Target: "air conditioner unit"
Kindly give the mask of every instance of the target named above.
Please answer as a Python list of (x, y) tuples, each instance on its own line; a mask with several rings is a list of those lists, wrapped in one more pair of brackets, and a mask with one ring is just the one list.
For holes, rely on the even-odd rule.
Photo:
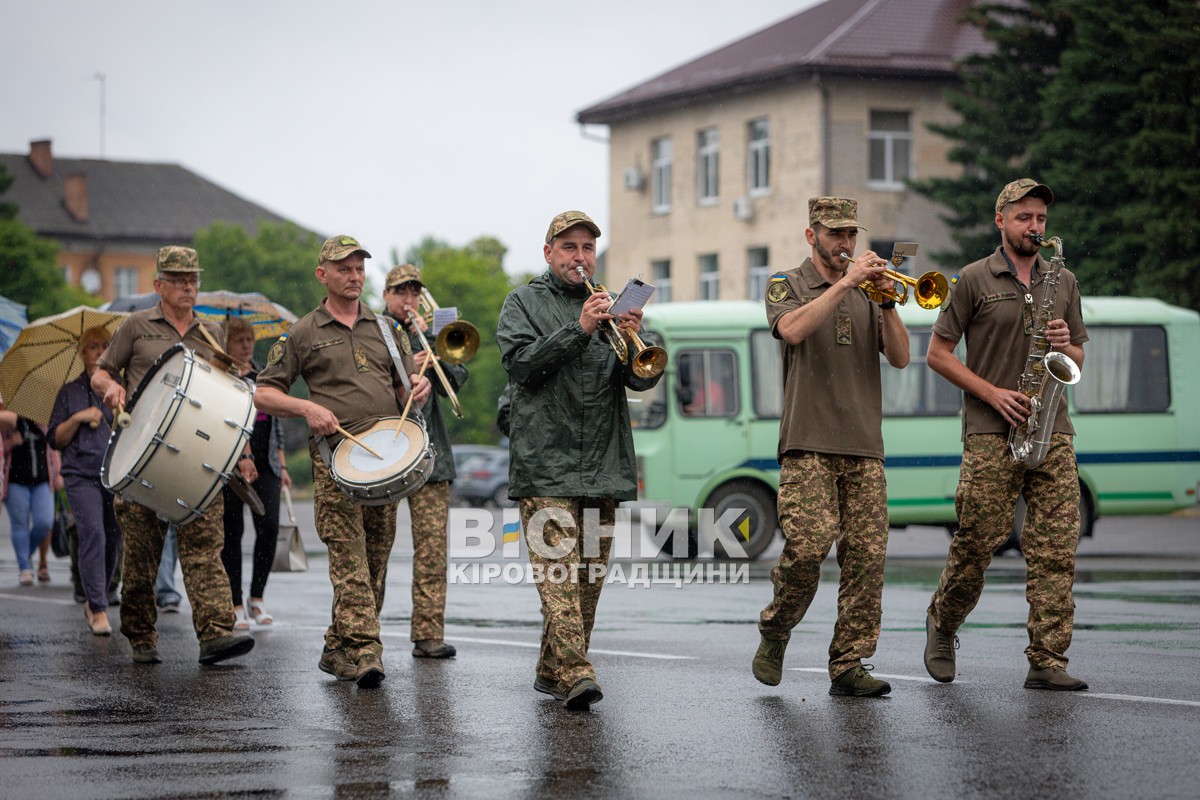
[(645, 187), (645, 176), (639, 167), (635, 167), (627, 168), (624, 172), (624, 184), (626, 189), (632, 191), (642, 191)]
[(734, 217), (740, 220), (747, 221), (752, 219), (754, 215), (754, 208), (751, 200), (747, 197), (743, 196), (734, 199), (732, 205)]

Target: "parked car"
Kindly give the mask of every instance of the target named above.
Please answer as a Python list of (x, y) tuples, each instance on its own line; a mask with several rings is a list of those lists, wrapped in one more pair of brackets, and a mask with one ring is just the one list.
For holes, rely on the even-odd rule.
[(500, 449), (507, 449), (489, 445), (465, 444), (455, 444), (451, 446), (457, 478), (451, 484), (450, 490), (451, 502), (456, 503), (466, 502), (457, 489), (463, 481), (464, 474), (463, 467), (468, 461), (476, 456), (490, 454)]
[(458, 471), (458, 477), (454, 484), (455, 494), (464, 501), (476, 506), (514, 507), (516, 503), (508, 499), (509, 471), (509, 454), (506, 448), (493, 447), (489, 452), (477, 453), (466, 460)]

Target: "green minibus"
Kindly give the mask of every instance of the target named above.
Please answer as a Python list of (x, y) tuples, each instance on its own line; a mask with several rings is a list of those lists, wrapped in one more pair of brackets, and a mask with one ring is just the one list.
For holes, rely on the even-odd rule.
[[(763, 303), (749, 301), (704, 301), (654, 304), (646, 307), (644, 325), (650, 339), (668, 349), (666, 375), (652, 391), (630, 394), (639, 477), (639, 501), (628, 504), (645, 519), (649, 508), (660, 522), (674, 509), (686, 509), (693, 525), (701, 509), (712, 509), (717, 519), (735, 508), (747, 557), (754, 558), (769, 547), (777, 532), (778, 428), (783, 399), (780, 346), (767, 327)], [(1084, 297), (1081, 306), (1090, 337), (1081, 381), (1065, 394), (1074, 424), (1081, 486), (1082, 535), (1090, 536), (1095, 520), (1103, 515), (1165, 514), (1196, 503), (1200, 471), (1200, 314), (1153, 299)], [(961, 392), (927, 367), (925, 355), (937, 312), (913, 306), (899, 307), (911, 339), (911, 364), (899, 371), (882, 362), (885, 458), (891, 525), (956, 525), (954, 498), (961, 458)], [(1019, 511), (1011, 544), (1017, 545), (1023, 511)]]

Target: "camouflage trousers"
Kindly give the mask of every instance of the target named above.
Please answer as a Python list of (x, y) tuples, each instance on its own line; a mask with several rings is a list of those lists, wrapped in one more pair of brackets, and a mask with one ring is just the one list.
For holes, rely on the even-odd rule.
[(337, 487), (318, 453), (313, 452), (313, 464), (315, 525), (320, 539), (327, 547), (329, 575), (333, 589), (332, 621), (325, 634), (325, 645), (330, 650), (341, 650), (352, 660), (357, 661), (367, 654), (382, 657), (379, 616), (383, 605), (388, 561), (395, 536), (397, 503), (374, 506), (365, 506), (355, 502)]
[(444, 639), (444, 615), (447, 587), (447, 530), (449, 511), (449, 481), (440, 481), (426, 484), (407, 498), (410, 510), (414, 553), (413, 557), (411, 641)]
[(870, 458), (804, 452), (789, 452), (782, 458), (778, 499), (779, 519), (787, 542), (776, 567), (772, 570), (773, 600), (760, 614), (759, 630), (765, 639), (788, 640), (792, 629), (803, 619), (818, 588), (821, 565), (834, 544), (840, 572), (837, 619), (829, 649), (828, 668), (831, 680), (875, 653), (881, 625), (881, 603), (888, 532), (886, 485), (882, 460)]
[[(177, 537), (179, 556), (187, 597), (192, 608), (193, 624), (198, 640), (202, 642), (230, 634), (235, 621), (228, 578), (220, 558), (224, 537), (222, 524), (224, 502), (220, 492), (201, 518), (178, 529)], [(140, 504), (117, 497), (113, 506), (124, 537), (123, 584), (120, 611), (120, 631), (133, 645), (157, 645), (155, 584), (168, 526), (154, 511)]]
[[(613, 541), (611, 535), (598, 538), (597, 552), (591, 553), (584, 535), (585, 509), (599, 509), (599, 525), (607, 528), (610, 534), (615, 522), (616, 500), (566, 497), (526, 497), (520, 499), (520, 514), (531, 563), (542, 576), (536, 583), (540, 597), (543, 620), (541, 647), (536, 669), (538, 677), (570, 687), (583, 678), (595, 679), (595, 670), (586, 657), (605, 575), (591, 576), (592, 564), (607, 565)], [(541, 541), (532, 536), (535, 513), (547, 508), (554, 517), (541, 526)], [(574, 545), (561, 556), (547, 553), (546, 549), (559, 549), (565, 538), (574, 539)]]
[(1014, 460), (1009, 452), (1005, 434), (973, 434), (966, 437), (956, 499), (959, 528), (953, 538), (938, 589), (933, 594), (928, 611), (939, 631), (956, 632), (979, 600), (985, 581), (985, 573), (994, 553), (1011, 533), (1018, 494), (1025, 494), (1028, 513), (1022, 535), (1022, 550), (1027, 566), (1026, 598), (1029, 605), (1027, 625), (1029, 644), (1024, 653), (1035, 668), (1065, 667), (1073, 630), (1074, 602), (1072, 591), (1080, 524), (1078, 472), (1071, 435), (1053, 434), (1047, 458), (1038, 468), (1028, 469)]

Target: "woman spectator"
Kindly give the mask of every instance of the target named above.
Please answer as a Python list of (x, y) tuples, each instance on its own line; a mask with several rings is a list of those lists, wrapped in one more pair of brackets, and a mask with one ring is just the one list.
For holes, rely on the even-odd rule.
[(80, 377), (64, 385), (57, 395), (50, 422), (50, 444), (62, 452), (62, 475), (69, 503), (76, 519), (78, 574), (85, 599), (84, 612), (93, 635), (106, 636), (113, 632), (107, 613), (110, 584), (120, 558), (122, 534), (114, 513), (113, 495), (101, 485), (100, 471), (111, 430), (113, 415), (91, 388), (90, 379), (112, 335), (103, 327), (96, 327), (83, 332), (78, 348), (85, 368)]
[[(283, 454), (281, 425), (277, 419), (262, 412), (257, 412), (250, 442), (251, 452), (258, 476), (251, 485), (264, 504), (264, 515), (251, 514), (255, 532), (249, 600), (250, 614), (258, 625), (269, 625), (274, 621), (264, 604), (265, 588), (275, 554), (279, 519), (281, 486), (292, 487)], [(235, 630), (249, 629), (249, 623), (242, 593), (242, 538), (244, 530), (243, 501), (226, 486), (224, 513), (225, 540), (221, 556), (230, 581), (236, 618)], [(239, 374), (251, 382), (257, 377), (258, 370), (251, 361), (255, 339), (251, 325), (241, 318), (231, 317), (224, 322), (227, 353), (239, 361)]]
[(33, 585), (32, 555), (35, 549), (39, 550), (40, 562), (37, 576), (39, 581), (47, 583), (50, 579), (47, 561), (50, 528), (53, 522), (54, 509), (52, 492), (62, 486), (57, 453), (47, 446), (46, 429), (26, 417), (18, 417), (14, 428), (6, 432), (4, 439), (6, 469), (4, 502), (10, 516), (11, 538), (18, 563), (20, 585)]

